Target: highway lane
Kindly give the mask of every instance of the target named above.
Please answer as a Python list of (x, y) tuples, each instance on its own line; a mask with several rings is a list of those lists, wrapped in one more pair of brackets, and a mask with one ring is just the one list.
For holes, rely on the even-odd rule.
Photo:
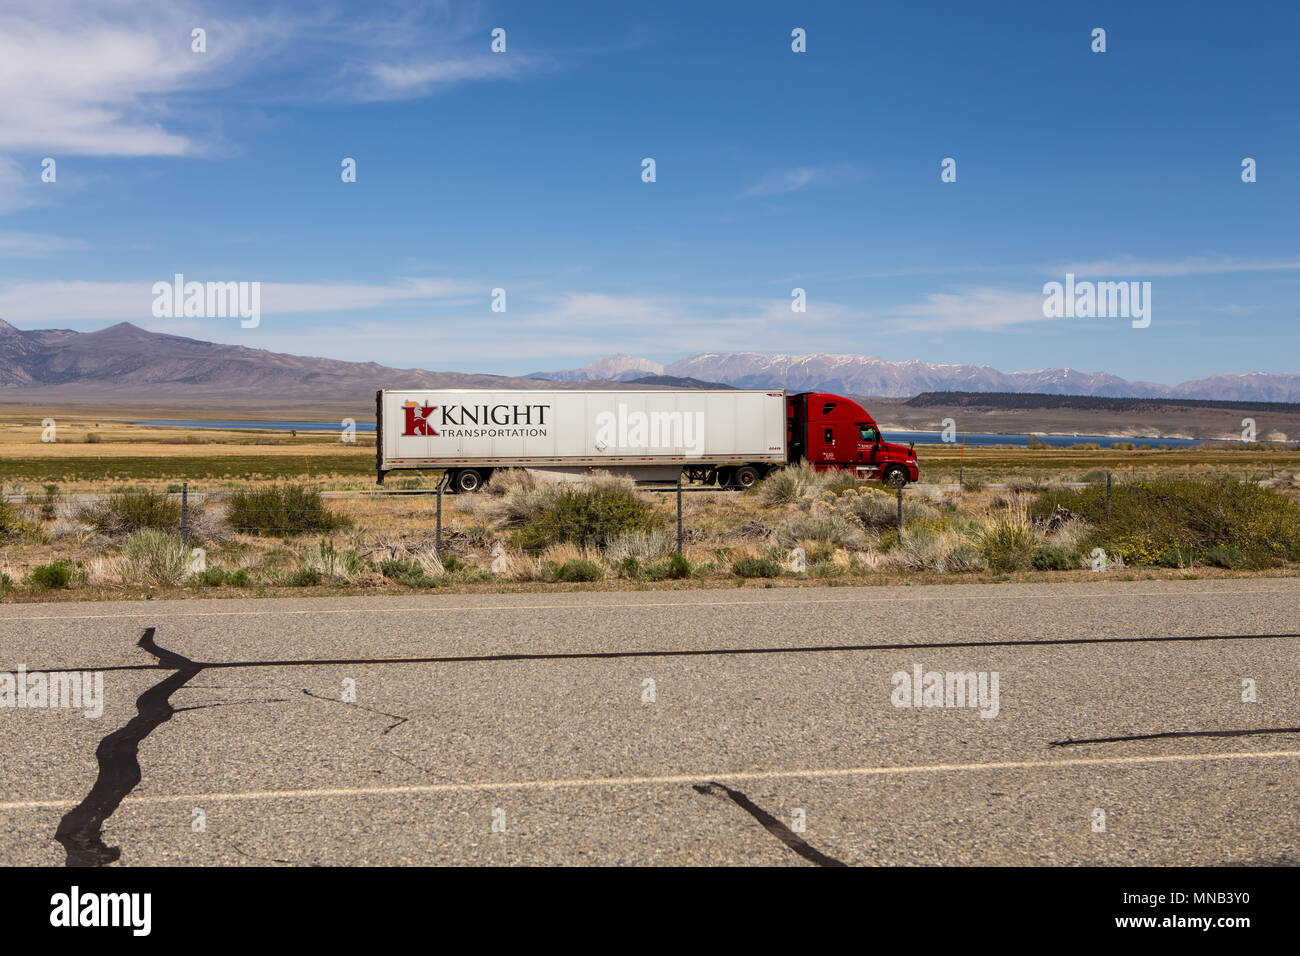
[[(106, 859), (116, 847), (122, 863), (720, 863), (727, 864), (1108, 863), (1300, 863), (1300, 582), (1290, 578), (1098, 584), (669, 591), (23, 605), (0, 608), (0, 669), (104, 669), (104, 714), (97, 720), (66, 710), (0, 708), (0, 862), (53, 864)], [(896, 706), (921, 673), (985, 674), (984, 706)], [(126, 733), (138, 748), (139, 784), (121, 782), (132, 759), (96, 760), (102, 739)]]

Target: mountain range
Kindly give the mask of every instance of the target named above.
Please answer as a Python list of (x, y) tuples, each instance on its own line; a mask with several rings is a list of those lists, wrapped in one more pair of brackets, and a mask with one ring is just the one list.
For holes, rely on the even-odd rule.
[(176, 394), (239, 396), (287, 395), (326, 388), (331, 396), (356, 400), (373, 395), (376, 388), (496, 387), (501, 388), (538, 388), (544, 380), (560, 387), (698, 387), (716, 386), (813, 390), (886, 398), (909, 397), (922, 392), (947, 391), (1063, 394), (1109, 397), (1166, 398), (1285, 402), (1300, 402), (1300, 375), (1256, 373), (1214, 376), (1173, 385), (1127, 380), (1103, 372), (1087, 373), (1067, 368), (1003, 372), (989, 366), (890, 361), (872, 356), (828, 354), (699, 353), (669, 364), (623, 355), (611, 355), (582, 368), (516, 377), (418, 369), (397, 369), (375, 364), (291, 355), (147, 331), (126, 322), (93, 332), (53, 329), (21, 330), (0, 319), (0, 398), (32, 390), (163, 397)]
[(1103, 372), (1087, 373), (1064, 367), (1027, 371), (1003, 372), (989, 366), (927, 363), (915, 360), (896, 362), (872, 356), (821, 353), (803, 354), (714, 353), (692, 355), (665, 366), (626, 355), (609, 356), (581, 369), (534, 373), (529, 377), (569, 382), (592, 378), (626, 380), (653, 374), (717, 382), (741, 388), (782, 387), (793, 390), (822, 390), (843, 394), (882, 397), (907, 397), (929, 391), (1000, 392), (1117, 397), (1199, 399), (1283, 402), (1300, 402), (1300, 374), (1255, 373), (1213, 376), (1171, 386), (1147, 381), (1131, 381)]

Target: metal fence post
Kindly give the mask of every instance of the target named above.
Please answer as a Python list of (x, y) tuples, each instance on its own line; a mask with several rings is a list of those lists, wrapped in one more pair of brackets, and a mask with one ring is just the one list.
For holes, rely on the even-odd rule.
[(1112, 483), (1112, 475), (1108, 470), (1107, 474), (1106, 485), (1106, 509), (1107, 519), (1111, 518), (1111, 505)]
[(683, 541), (683, 516), (682, 493), (682, 481), (680, 471), (677, 477), (676, 494), (677, 520), (677, 553), (682, 555)]
[(903, 533), (903, 503), (902, 499), (903, 493), (903, 482), (899, 480), (895, 482), (896, 486), (897, 502), (897, 514), (898, 532), (900, 543)]
[(182, 482), (181, 519), (181, 535), (184, 548), (188, 548), (188, 482)]
[(441, 559), (442, 539), (442, 519), (443, 489), (441, 481), (437, 488), (436, 526), (435, 553), (439, 559)]

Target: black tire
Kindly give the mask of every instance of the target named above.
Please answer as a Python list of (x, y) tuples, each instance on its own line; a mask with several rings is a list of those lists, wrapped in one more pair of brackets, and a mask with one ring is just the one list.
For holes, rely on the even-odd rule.
[(743, 465), (735, 470), (732, 479), (733, 486), (742, 490), (747, 490), (757, 484), (761, 477), (758, 469), (751, 465)]
[(484, 483), (483, 475), (475, 469), (461, 469), (454, 474), (452, 481), (453, 487), (457, 493), (472, 493), (478, 491)]
[(907, 470), (899, 466), (892, 466), (885, 469), (883, 476), (883, 483), (893, 487), (905, 487), (909, 482)]
[(727, 489), (732, 487), (733, 477), (734, 473), (733, 469), (724, 467), (717, 470), (717, 483), (720, 488)]

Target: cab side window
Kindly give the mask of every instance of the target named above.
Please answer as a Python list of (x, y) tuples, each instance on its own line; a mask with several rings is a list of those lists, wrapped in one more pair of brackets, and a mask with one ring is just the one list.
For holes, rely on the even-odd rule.
[(824, 444), (829, 445), (834, 445), (834, 433), (833, 428), (828, 427), (824, 429)]
[(878, 431), (874, 426), (862, 426), (860, 429), (860, 441), (864, 443), (875, 443), (879, 442), (880, 438)]

